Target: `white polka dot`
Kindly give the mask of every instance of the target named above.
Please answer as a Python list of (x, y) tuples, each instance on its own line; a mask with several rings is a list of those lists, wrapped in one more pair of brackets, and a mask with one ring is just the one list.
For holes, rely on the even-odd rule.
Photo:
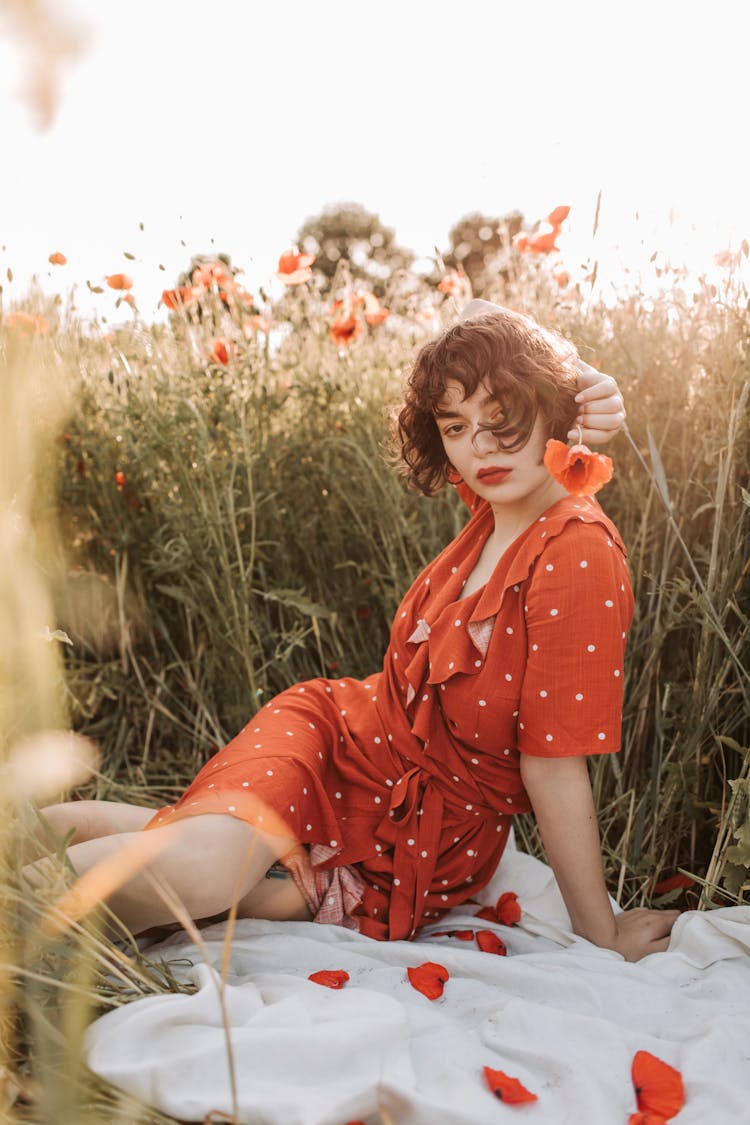
[(456, 619), (454, 622), (454, 626), (458, 627), (459, 626), (461, 625), (461, 621), (460, 619)]
[(408, 846), (412, 846), (415, 844), (415, 840), (413, 838), (409, 838), (407, 841)]
[(334, 905), (335, 900), (332, 896), (328, 898), (328, 905)]
[(505, 748), (503, 751), (503, 753), (506, 757), (507, 756), (510, 754), (510, 750), (509, 748)]
[(306, 795), (308, 794), (308, 789), (305, 787), (303, 787), (303, 794)]
[(337, 791), (335, 794), (335, 796), (337, 799), (341, 799), (342, 797), (342, 793)]
[(346, 714), (347, 713), (345, 709), (341, 709), (340, 712), (343, 718)]
[(540, 690), (539, 694), (541, 698), (547, 698), (548, 694), (546, 690)]
[(475, 853), (473, 849), (467, 849), (466, 853), (468, 857), (472, 857), (476, 854)]
[(441, 683), (440, 687), (442, 692), (446, 690), (446, 686), (445, 683)]
[(259, 733), (261, 729), (262, 728), (254, 728), (254, 733)]
[(378, 914), (378, 909), (379, 908), (375, 907), (373, 909), (373, 914), (376, 915)]
[(612, 600), (605, 600), (605, 606), (609, 608), (613, 607), (614, 604)]
[(311, 722), (308, 722), (308, 725), (310, 729), (316, 729), (315, 726), (315, 724)]
[(538, 651), (539, 646), (537, 645), (539, 644), (534, 643), (532, 646), (532, 651)]
[(312, 825), (311, 824), (307, 824), (306, 826), (306, 830), (309, 831), (313, 830), (312, 829)]
[(587, 560), (582, 560), (579, 564), (581, 568), (587, 568), (588, 564)]
[(375, 850), (378, 852), (382, 852), (382, 845), (378, 844), (375, 845)]
[(513, 803), (513, 799), (510, 797), (506, 797), (506, 803), (511, 804)]
[(519, 727), (521, 730), (525, 730), (525, 726), (523, 722), (519, 722)]
[(387, 786), (392, 787), (394, 783), (392, 779), (386, 779), (386, 782)]
[(476, 668), (478, 668), (482, 666), (482, 662), (479, 658), (477, 661), (476, 659), (474, 663)]
[(514, 635), (513, 634), (514, 631), (512, 627), (508, 626), (507, 628), (506, 626), (506, 634), (510, 635)]
[(584, 697), (582, 693), (576, 693), (575, 698), (578, 701), (582, 701)]
[(614, 674), (615, 677), (619, 677), (621, 673), (620, 670), (621, 669), (615, 669), (613, 674)]
[(294, 733), (295, 732), (290, 731), (286, 731), (285, 734), (290, 737), (292, 737)]
[(273, 776), (273, 771), (269, 769), (266, 772), (267, 776)]
[(545, 538), (546, 536), (546, 531), (543, 531), (541, 534), (541, 538)]
[(330, 846), (333, 847), (337, 847), (337, 841), (335, 840), (331, 840), (330, 842)]
[(545, 737), (547, 742), (551, 742), (553, 741), (553, 737), (551, 734), (547, 734)]
[(374, 798), (374, 803), (379, 804), (383, 801), (381, 797), (376, 795)]
[(376, 744), (380, 744), (381, 742), (381, 738), (377, 736), (374, 739), (374, 743)]
[(603, 732), (599, 732), (597, 736), (598, 740), (602, 741), (606, 739), (606, 734)]
[(545, 568), (547, 572), (551, 572), (555, 569), (554, 568), (553, 564), (552, 564), (547, 563)]
[(210, 783), (207, 787), (208, 789), (212, 789), (215, 788), (215, 783)]
[(277, 714), (280, 713), (280, 709), (278, 708), (277, 708), (273, 710), (273, 714)]
[(448, 900), (448, 896), (445, 894), (441, 894), (441, 896), (440, 896), (442, 901), (447, 902)]
[(236, 810), (236, 806), (232, 805), (228, 806), (228, 811), (233, 812), (237, 811)]
[(451, 568), (451, 572), (452, 574), (456, 573), (457, 569), (456, 565)]
[(589, 652), (593, 652), (596, 650), (596, 646), (592, 644), (588, 644), (590, 645), (587, 645), (587, 651)]
[(305, 692), (305, 688), (303, 687), (298, 688), (298, 690), (299, 693), (303, 693)]
[(401, 613), (401, 617), (404, 618), (407, 616), (406, 610)]
[(427, 850), (422, 850), (421, 853), (420, 852), (422, 858), (426, 858), (428, 854)]
[(479, 707), (484, 707), (488, 704), (486, 704), (486, 700), (482, 699), (481, 698), (478, 702)]
[(248, 787), (250, 786), (250, 782), (248, 781), (243, 781), (242, 784), (243, 787)]
[(455, 667), (455, 663), (454, 661), (450, 661), (448, 667), (450, 668), (448, 669), (453, 669)]
[(557, 616), (559, 612), (558, 609), (554, 608), (550, 610), (550, 615), (553, 616)]
[(459, 777), (455, 775), (453, 775), (453, 781), (455, 782), (459, 782)]
[(506, 672), (505, 676), (505, 680), (509, 682), (513, 681), (512, 680), (512, 674)]
[(254, 747), (255, 749), (259, 749), (262, 748), (262, 744), (261, 743), (257, 743)]
[(476, 765), (479, 764), (479, 760), (476, 758), (472, 758), (471, 760), (472, 764)]
[(399, 878), (394, 878), (393, 883), (394, 886), (400, 886), (400, 882), (401, 882)]

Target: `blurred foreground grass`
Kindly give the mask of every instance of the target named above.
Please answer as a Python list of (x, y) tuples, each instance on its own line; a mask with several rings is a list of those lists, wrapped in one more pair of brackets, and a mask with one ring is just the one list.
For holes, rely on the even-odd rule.
[[(43, 308), (51, 331), (37, 337), (0, 327), (0, 519), (3, 528), (0, 681), (4, 783), (0, 788), (0, 875), (4, 905), (0, 943), (0, 1110), (22, 1120), (66, 1121), (165, 1121), (88, 1076), (82, 1061), (82, 1034), (93, 1012), (177, 985), (163, 969), (110, 943), (91, 921), (72, 928), (65, 938), (44, 938), (39, 924), (54, 894), (30, 894), (17, 877), (22, 847), (35, 822), (32, 805), (71, 789), (71, 751), (44, 732), (71, 728), (98, 746), (99, 766), (77, 794), (155, 805), (175, 797), (214, 749), (233, 735), (266, 698), (297, 680), (318, 675), (364, 675), (381, 665), (391, 615), (414, 574), (461, 526), (465, 513), (448, 492), (431, 501), (409, 494), (384, 462), (388, 412), (419, 343), (455, 310), (420, 283), (399, 291), (394, 284), (389, 321), (339, 349), (330, 339), (324, 306), (311, 292), (291, 291), (269, 315), (279, 331), (272, 348), (265, 332), (241, 333), (233, 320), (178, 312), (167, 326), (134, 321), (103, 337)], [(637, 605), (628, 651), (623, 753), (592, 762), (610, 885), (623, 904), (723, 905), (748, 900), (750, 837), (747, 796), (750, 734), (749, 614), (750, 315), (746, 288), (732, 272), (721, 290), (702, 281), (690, 295), (675, 281), (657, 300), (634, 292), (609, 306), (562, 295), (540, 270), (513, 277), (497, 296), (572, 337), (584, 359), (616, 375), (627, 401), (629, 434), (612, 443), (616, 479), (599, 497), (628, 543)], [(654, 890), (660, 880), (681, 870), (694, 878), (692, 889)], [(210, 358), (218, 329), (231, 340), (226, 364)], [(540, 850), (532, 821), (517, 825), (525, 847)], [(425, 328), (415, 314), (426, 301), (435, 309)]]

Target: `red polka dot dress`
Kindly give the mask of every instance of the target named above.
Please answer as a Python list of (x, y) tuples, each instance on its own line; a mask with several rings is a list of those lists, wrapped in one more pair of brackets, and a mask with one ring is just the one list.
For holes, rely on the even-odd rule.
[[(314, 869), (342, 890), (348, 924), (377, 939), (409, 938), (419, 926), (472, 897), (492, 877), (506, 844), (513, 814), (531, 809), (520, 776), (520, 754), (548, 757), (610, 753), (619, 749), (625, 639), (632, 615), (633, 600), (623, 544), (615, 528), (592, 498), (565, 497), (552, 506), (511, 544), (485, 586), (463, 599), (461, 591), (495, 525), (490, 506), (465, 490), (473, 515), (463, 530), (417, 578), (397, 610), (382, 670), (363, 680), (319, 678), (293, 686), (267, 703), (229, 744), (209, 760), (177, 803), (159, 811), (149, 828), (203, 812), (229, 813), (270, 832), (293, 835), (308, 850)], [(320, 912), (317, 921), (343, 920)]]

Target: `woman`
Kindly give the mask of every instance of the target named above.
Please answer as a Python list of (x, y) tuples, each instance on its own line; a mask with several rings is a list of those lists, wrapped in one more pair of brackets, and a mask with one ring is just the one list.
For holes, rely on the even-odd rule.
[(67, 855), (79, 875), (112, 853), (135, 848), (148, 865), (108, 897), (109, 907), (135, 932), (172, 921), (173, 914), (157, 884), (166, 884), (195, 919), (219, 915), (236, 902), (239, 916), (336, 922), (380, 939), (408, 938), (489, 882), (505, 847), (513, 814), (532, 810), (576, 932), (633, 960), (665, 947), (677, 911), (612, 911), (604, 883), (598, 828), (585, 756), (619, 749), (623, 654), (633, 603), (623, 547), (616, 530), (592, 498), (571, 498), (543, 465), (546, 442), (568, 436), (584, 399), (589, 441), (620, 426), (619, 400), (601, 380), (577, 396), (576, 353), (523, 316), (474, 301), (460, 322), (420, 349), (397, 423), (403, 468), (410, 484), (429, 496), (451, 479), (474, 512), (466, 527), (416, 580), (397, 611), (382, 671), (363, 681), (317, 679), (293, 686), (269, 702), (230, 743), (207, 763), (177, 803), (158, 811), (106, 802), (67, 803), (45, 811), (54, 833), (76, 832)]

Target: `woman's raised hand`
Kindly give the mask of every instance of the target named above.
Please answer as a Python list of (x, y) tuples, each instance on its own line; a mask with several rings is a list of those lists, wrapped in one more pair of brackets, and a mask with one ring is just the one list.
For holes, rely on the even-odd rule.
[(581, 440), (586, 444), (601, 444), (610, 440), (621, 429), (626, 416), (623, 398), (613, 377), (598, 371), (579, 358), (578, 393), (575, 397), (581, 408), (578, 418), (568, 434), (568, 438), (572, 440), (579, 439), (579, 425), (581, 429)]

